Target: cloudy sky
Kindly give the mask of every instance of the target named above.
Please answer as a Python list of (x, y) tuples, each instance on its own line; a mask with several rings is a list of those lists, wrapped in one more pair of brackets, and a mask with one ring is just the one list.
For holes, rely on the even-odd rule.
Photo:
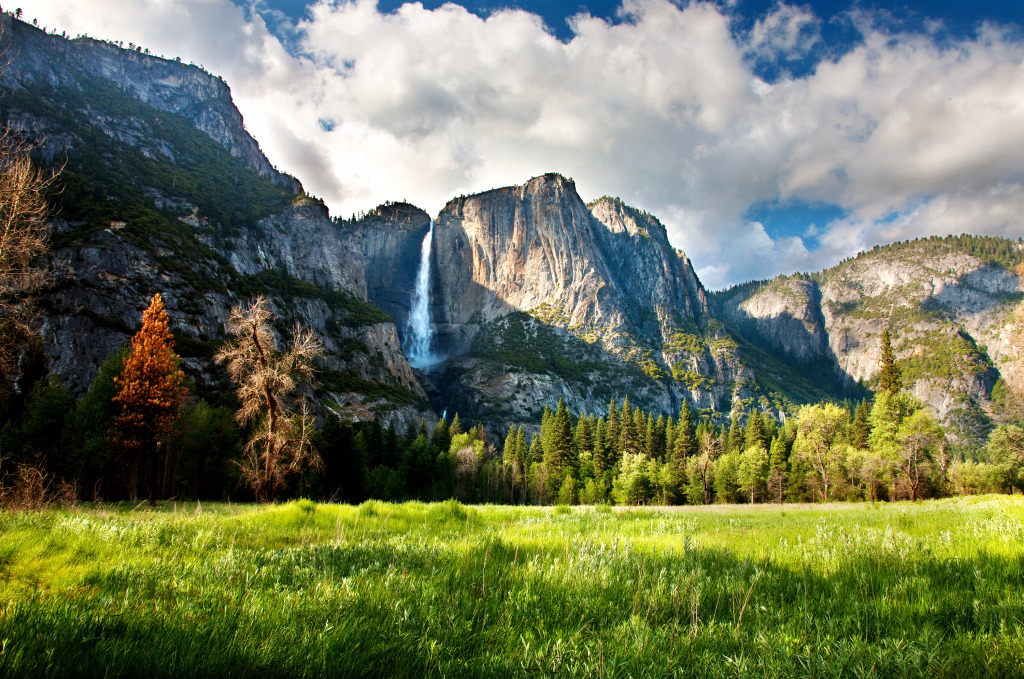
[(758, 0), (636, 0), (608, 1), (474, 0), (404, 4), (389, 0), (31, 0), (24, 16), (50, 28), (143, 45), (154, 53), (201, 65), (226, 79), (248, 126), (274, 164), (300, 178), (310, 193), (324, 198), (335, 215), (347, 216), (389, 200), (409, 200), (435, 215), (451, 197), (515, 183), (552, 170), (573, 178), (584, 200), (613, 194), (662, 218), (674, 245), (688, 253), (705, 284), (712, 288), (782, 273), (819, 269), (877, 243), (925, 235), (963, 233), (1024, 236), (1024, 5), (1017, 0), (814, 1), (806, 5)]

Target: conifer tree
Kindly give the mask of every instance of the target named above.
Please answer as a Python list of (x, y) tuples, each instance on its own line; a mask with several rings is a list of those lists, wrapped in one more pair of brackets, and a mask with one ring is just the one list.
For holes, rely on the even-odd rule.
[(574, 436), (574, 443), (576, 451), (576, 459), (578, 460), (581, 455), (592, 453), (593, 445), (591, 425), (591, 420), (585, 416), (581, 416), (578, 421)]
[(610, 468), (608, 450), (608, 441), (607, 426), (604, 418), (602, 417), (597, 420), (594, 437), (594, 466), (596, 475), (600, 476)]
[(856, 448), (863, 450), (868, 448), (871, 429), (869, 418), (870, 412), (870, 408), (866, 399), (860, 402), (856, 408), (850, 430), (850, 444)]
[(666, 445), (667, 425), (665, 415), (660, 415), (653, 425), (653, 434), (649, 435), (650, 457), (654, 459), (664, 461), (666, 453)]
[(127, 495), (132, 501), (138, 498), (141, 467), (146, 461), (151, 471), (145, 475), (151, 500), (155, 500), (153, 484), (159, 442), (171, 431), (185, 397), (184, 376), (179, 367), (180, 358), (173, 352), (174, 340), (168, 327), (169, 322), (161, 296), (156, 293), (143, 314), (143, 325), (132, 340), (132, 351), (125, 360), (123, 371), (114, 380), (118, 390), (114, 400), (121, 408), (111, 431), (111, 440), (124, 457)]
[(889, 328), (885, 328), (882, 333), (881, 340), (881, 355), (879, 361), (880, 368), (878, 390), (880, 392), (897, 393), (902, 390), (902, 371), (896, 364), (896, 360), (892, 346)]
[(734, 411), (730, 419), (728, 432), (728, 436), (725, 451), (726, 453), (733, 452), (738, 452), (742, 451), (744, 440), (744, 429), (739, 420), (740, 415), (738, 411)]
[(678, 422), (675, 427), (673, 446), (670, 451), (669, 458), (671, 478), (676, 494), (682, 496), (683, 488), (687, 480), (687, 461), (695, 455), (697, 448), (697, 443), (691, 413), (688, 406), (685, 402), (681, 408)]
[(617, 461), (620, 460), (628, 454), (633, 454), (637, 453), (637, 435), (635, 429), (635, 422), (630, 402), (628, 396), (624, 398), (622, 409), (619, 414), (620, 429), (618, 450), (616, 457)]
[(749, 414), (744, 439), (744, 450), (757, 446), (762, 447), (766, 452), (769, 444), (764, 439), (765, 432), (762, 418), (758, 411), (754, 410)]
[(549, 417), (548, 424), (549, 434), (544, 450), (544, 461), (549, 497), (554, 497), (558, 492), (567, 476), (571, 474), (573, 458), (573, 445), (571, 419), (564, 402), (560, 399), (556, 410), (553, 416)]
[(438, 420), (431, 438), (431, 444), (440, 451), (447, 452), (450, 446), (452, 437), (449, 426), (446, 419), (443, 417)]
[(609, 469), (615, 466), (621, 457), (620, 443), (621, 429), (619, 416), (620, 414), (614, 398), (610, 400), (607, 416), (606, 440), (607, 442), (607, 451), (606, 464)]

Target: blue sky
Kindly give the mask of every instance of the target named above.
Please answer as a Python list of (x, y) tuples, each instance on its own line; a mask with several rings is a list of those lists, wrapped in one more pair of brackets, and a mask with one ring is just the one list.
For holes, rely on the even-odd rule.
[(551, 170), (573, 177), (584, 200), (612, 194), (663, 219), (673, 244), (687, 252), (705, 284), (714, 288), (781, 273), (819, 269), (878, 243), (926, 235), (967, 232), (1018, 237), (1024, 234), (1024, 4), (1019, 1), (783, 2), (776, 0), (639, 0), (564, 2), (466, 0), (461, 4), (317, 0), (76, 0), (34, 0), (26, 16), (61, 30), (145, 45), (156, 53), (198, 64), (226, 79), (249, 128), (274, 164), (295, 175), (336, 214), (349, 215), (388, 200), (409, 200), (436, 214), (450, 197), (517, 183)]

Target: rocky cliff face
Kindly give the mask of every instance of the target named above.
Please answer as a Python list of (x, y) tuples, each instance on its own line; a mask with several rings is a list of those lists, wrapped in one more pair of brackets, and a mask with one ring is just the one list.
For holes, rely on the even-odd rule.
[[(825, 358), (839, 374), (869, 384), (878, 374), (881, 331), (889, 326), (895, 338), (894, 347), (904, 374), (905, 387), (933, 407), (938, 414), (967, 437), (991, 415), (991, 391), (1001, 373), (1011, 382), (1017, 381), (1017, 356), (1009, 341), (1011, 315), (1024, 287), (1009, 265), (1021, 256), (1019, 245), (995, 239), (964, 237), (917, 241), (873, 250), (807, 279), (792, 277), (747, 286), (719, 295), (719, 305), (727, 317), (776, 350), (787, 353), (795, 364)], [(985, 250), (994, 247), (1004, 250), (998, 263)]]
[(298, 181), (275, 171), (245, 130), (225, 82), (200, 70), (89, 39), (67, 41), (4, 16), (3, 47), (16, 57), (3, 76), (2, 118), (14, 128), (44, 139), (42, 159), (67, 158), (54, 222), (52, 257), (56, 278), (43, 301), (43, 332), (52, 367), (79, 391), (89, 385), (101, 361), (131, 336), (152, 293), (163, 293), (186, 366), (209, 394), (225, 387), (223, 372), (212, 363), (230, 306), (258, 294), (268, 295), (278, 312), (282, 339), (295, 322), (315, 328), (327, 347), (318, 395), (324, 406), (347, 417), (413, 421), (447, 409), (499, 433), (512, 423), (536, 423), (542, 408), (563, 399), (575, 412), (603, 412), (610, 399), (627, 397), (645, 409), (674, 414), (683, 402), (724, 414), (734, 408), (790, 409), (803, 402), (864, 395), (877, 370), (879, 334), (891, 325), (907, 386), (968, 438), (983, 429), (992, 412), (991, 395), (998, 378), (1020, 383), (1010, 312), (1024, 292), (1013, 267), (1024, 259), (1020, 245), (997, 239), (948, 238), (880, 248), (814, 276), (784, 277), (708, 295), (685, 255), (671, 247), (661, 222), (610, 197), (584, 205), (571, 181), (557, 174), (451, 201), (434, 221), (432, 311), (444, 362), (426, 371), (413, 371), (401, 349), (420, 252), (431, 219), (408, 204), (383, 205), (356, 222), (332, 220), (323, 205), (302, 195)]
[(244, 127), (224, 82), (197, 69), (89, 39), (67, 41), (3, 16), (6, 53), (17, 55), (3, 77), (3, 119), (32, 137), (45, 137), (43, 156), (68, 158), (56, 204), (51, 258), (56, 278), (44, 298), (42, 331), (52, 368), (79, 392), (88, 387), (103, 360), (128, 340), (139, 324), (142, 310), (156, 291), (163, 294), (184, 364), (204, 394), (214, 399), (227, 388), (223, 371), (211, 361), (224, 336), (223, 324), (232, 306), (260, 293), (269, 297), (279, 317), (278, 333), (285, 341), (294, 322), (315, 329), (326, 345), (317, 394), (325, 408), (356, 418), (381, 416), (401, 424), (431, 415), (423, 392), (404, 355), (395, 321), (367, 300), (378, 299), (399, 316), (402, 310), (386, 293), (410, 286), (406, 268), (385, 265), (415, 257), (427, 216), (408, 206), (384, 206), (357, 223), (333, 222), (321, 204), (299, 196), (300, 183), (272, 168)]
[(157, 110), (175, 113), (188, 119), (195, 127), (208, 135), (246, 166), (279, 185), (298, 193), (303, 189), (297, 179), (276, 170), (263, 154), (257, 142), (245, 129), (242, 117), (233, 103), (228, 85), (220, 78), (192, 66), (142, 53), (141, 49), (129, 50), (108, 42), (87, 38), (68, 40), (44, 32), (3, 13), (0, 17), (3, 31), (0, 47), (3, 54), (13, 56), (4, 73), (4, 84), (17, 88), (37, 86), (44, 83), (55, 89), (63, 87), (87, 89), (92, 78), (108, 82)]
[[(645, 407), (674, 413), (685, 399), (701, 407), (728, 407), (743, 370), (719, 325), (710, 318), (707, 297), (686, 257), (669, 245), (663, 224), (609, 197), (585, 206), (571, 181), (552, 173), (518, 185), (455, 200), (448, 204), (435, 222), (434, 314), (442, 351), (453, 357), (434, 380), (441, 404), (458, 397), (464, 408), (476, 403), (495, 420), (533, 412), (562, 398), (575, 411), (603, 411), (610, 398), (627, 396)], [(545, 359), (572, 356), (573, 371)]]

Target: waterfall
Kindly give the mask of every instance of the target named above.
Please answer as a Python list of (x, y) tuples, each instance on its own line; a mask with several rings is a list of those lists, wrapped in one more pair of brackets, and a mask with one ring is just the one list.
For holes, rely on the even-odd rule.
[(430, 311), (430, 259), (434, 224), (432, 219), (429, 230), (422, 243), (420, 260), (416, 278), (416, 286), (412, 296), (411, 308), (407, 326), (406, 354), (413, 368), (424, 368), (436, 363), (441, 359), (432, 350), (434, 331)]

